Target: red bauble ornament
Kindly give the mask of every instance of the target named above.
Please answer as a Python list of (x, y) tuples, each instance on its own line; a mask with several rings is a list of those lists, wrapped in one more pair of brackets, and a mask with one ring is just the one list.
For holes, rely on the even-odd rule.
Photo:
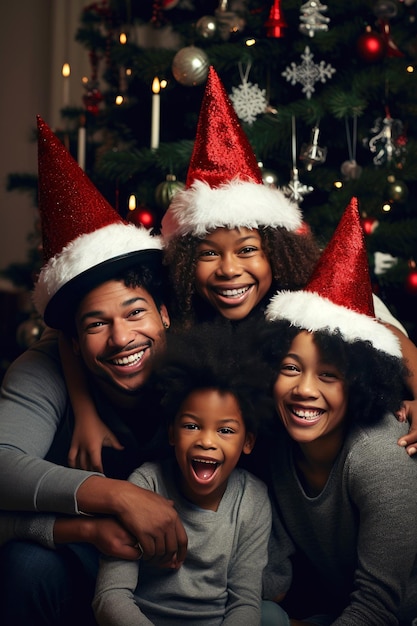
[(413, 268), (413, 265), (412, 268), (407, 277), (406, 282), (406, 290), (411, 294), (417, 295), (417, 270), (415, 267), (415, 263)]
[(150, 210), (143, 206), (138, 206), (136, 209), (128, 211), (127, 220), (132, 223), (138, 226), (143, 226), (147, 228), (152, 228), (155, 224), (155, 216)]
[(368, 27), (365, 33), (360, 36), (357, 42), (357, 51), (360, 57), (365, 61), (369, 63), (377, 62), (384, 57), (386, 48), (384, 39), (380, 34), (372, 30)]
[(266, 36), (273, 38), (282, 38), (284, 35), (283, 30), (287, 25), (283, 17), (281, 9), (281, 0), (274, 0), (270, 10), (269, 16), (267, 20), (264, 25), (266, 29)]
[(367, 236), (371, 235), (375, 230), (379, 224), (379, 223), (377, 219), (373, 217), (363, 217), (361, 220), (362, 226), (364, 231)]
[(103, 101), (103, 96), (99, 90), (95, 88), (90, 89), (83, 97), (83, 101), (87, 112), (91, 113), (91, 114), (96, 116), (99, 112), (99, 104)]
[(307, 222), (303, 221), (301, 225), (295, 232), (298, 235), (310, 235), (311, 233), (311, 229)]

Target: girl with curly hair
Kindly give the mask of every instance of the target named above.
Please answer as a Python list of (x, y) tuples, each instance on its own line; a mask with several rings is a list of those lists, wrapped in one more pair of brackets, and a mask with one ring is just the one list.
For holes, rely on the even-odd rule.
[(415, 531), (417, 459), (404, 455), (395, 442), (407, 429), (392, 417), (402, 398), (404, 369), (400, 345), (395, 335), (375, 319), (372, 303), (371, 286), (357, 204), (352, 200), (305, 290), (295, 292), (280, 292), (273, 297), (266, 311), (267, 322), (256, 337), (273, 374), (272, 392), (278, 417), (274, 433), (263, 446), (260, 467), (270, 489), (273, 511), (273, 527), (269, 549), (269, 562), (264, 574), (264, 626), (277, 623), (276, 613), (282, 620), (282, 606), (291, 618), (288, 624), (347, 625), (409, 625), (417, 615), (417, 535)]

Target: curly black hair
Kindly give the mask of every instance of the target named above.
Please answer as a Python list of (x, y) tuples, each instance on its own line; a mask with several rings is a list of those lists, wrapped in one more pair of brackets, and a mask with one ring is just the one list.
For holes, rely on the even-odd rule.
[[(404, 380), (407, 374), (404, 361), (374, 348), (369, 341), (346, 342), (338, 332), (314, 331), (314, 341), (323, 357), (330, 363), (334, 363), (345, 379), (348, 390), (348, 402), (347, 415), (350, 423), (370, 423), (378, 421), (388, 412), (393, 412), (397, 410), (405, 396)], [(270, 322), (264, 321), (257, 324), (257, 333), (260, 353), (270, 367), (271, 375), (271, 387), (276, 380), (281, 362), (287, 353), (295, 336), (301, 332), (300, 328), (293, 326), (285, 320)]]
[(247, 430), (256, 434), (266, 426), (273, 415), (273, 405), (269, 390), (268, 378), (269, 370), (262, 361), (252, 366), (250, 347), (253, 339), (247, 334), (243, 325), (237, 327), (224, 319), (211, 323), (203, 323), (189, 330), (173, 334), (168, 334), (165, 354), (155, 363), (154, 374), (154, 382), (161, 395), (161, 404), (166, 423), (171, 423), (187, 396), (198, 389), (215, 389), (221, 393), (230, 393), (236, 398)]
[[(195, 285), (195, 275), (197, 260), (197, 249), (201, 239), (191, 235), (187, 235), (174, 238), (166, 245), (164, 252), (164, 263), (168, 268), (170, 287), (170, 293), (169, 310), (175, 325), (180, 328), (189, 328), (198, 322), (213, 319), (216, 313), (196, 292)], [(270, 291), (269, 297), (279, 289), (295, 290), (305, 286), (320, 256), (320, 249), (318, 244), (310, 233), (301, 234), (287, 231), (284, 227), (274, 228), (267, 226), (258, 230), (261, 237), (263, 249), (271, 265), (273, 280)]]

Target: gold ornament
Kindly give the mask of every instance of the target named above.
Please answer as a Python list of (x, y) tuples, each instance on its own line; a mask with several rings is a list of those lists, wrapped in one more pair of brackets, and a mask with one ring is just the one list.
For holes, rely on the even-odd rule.
[(157, 204), (160, 209), (166, 210), (170, 204), (176, 192), (184, 188), (184, 183), (177, 181), (175, 174), (168, 174), (165, 181), (160, 183), (156, 188), (155, 193), (155, 200)]

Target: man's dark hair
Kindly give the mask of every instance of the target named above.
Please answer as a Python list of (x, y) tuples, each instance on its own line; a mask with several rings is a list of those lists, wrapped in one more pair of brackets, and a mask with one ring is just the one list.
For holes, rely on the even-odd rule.
[[(112, 277), (106, 280), (113, 280), (119, 282), (123, 282), (126, 287), (139, 287), (147, 291), (153, 299), (158, 310), (165, 302), (166, 280), (166, 273), (165, 268), (158, 266), (157, 271), (153, 271), (148, 265), (144, 265), (136, 264), (135, 266), (116, 272)], [(73, 304), (73, 307), (69, 307), (66, 316), (66, 324), (64, 330), (69, 336), (76, 336), (75, 316), (77, 309), (82, 299), (87, 293), (83, 293)]]

